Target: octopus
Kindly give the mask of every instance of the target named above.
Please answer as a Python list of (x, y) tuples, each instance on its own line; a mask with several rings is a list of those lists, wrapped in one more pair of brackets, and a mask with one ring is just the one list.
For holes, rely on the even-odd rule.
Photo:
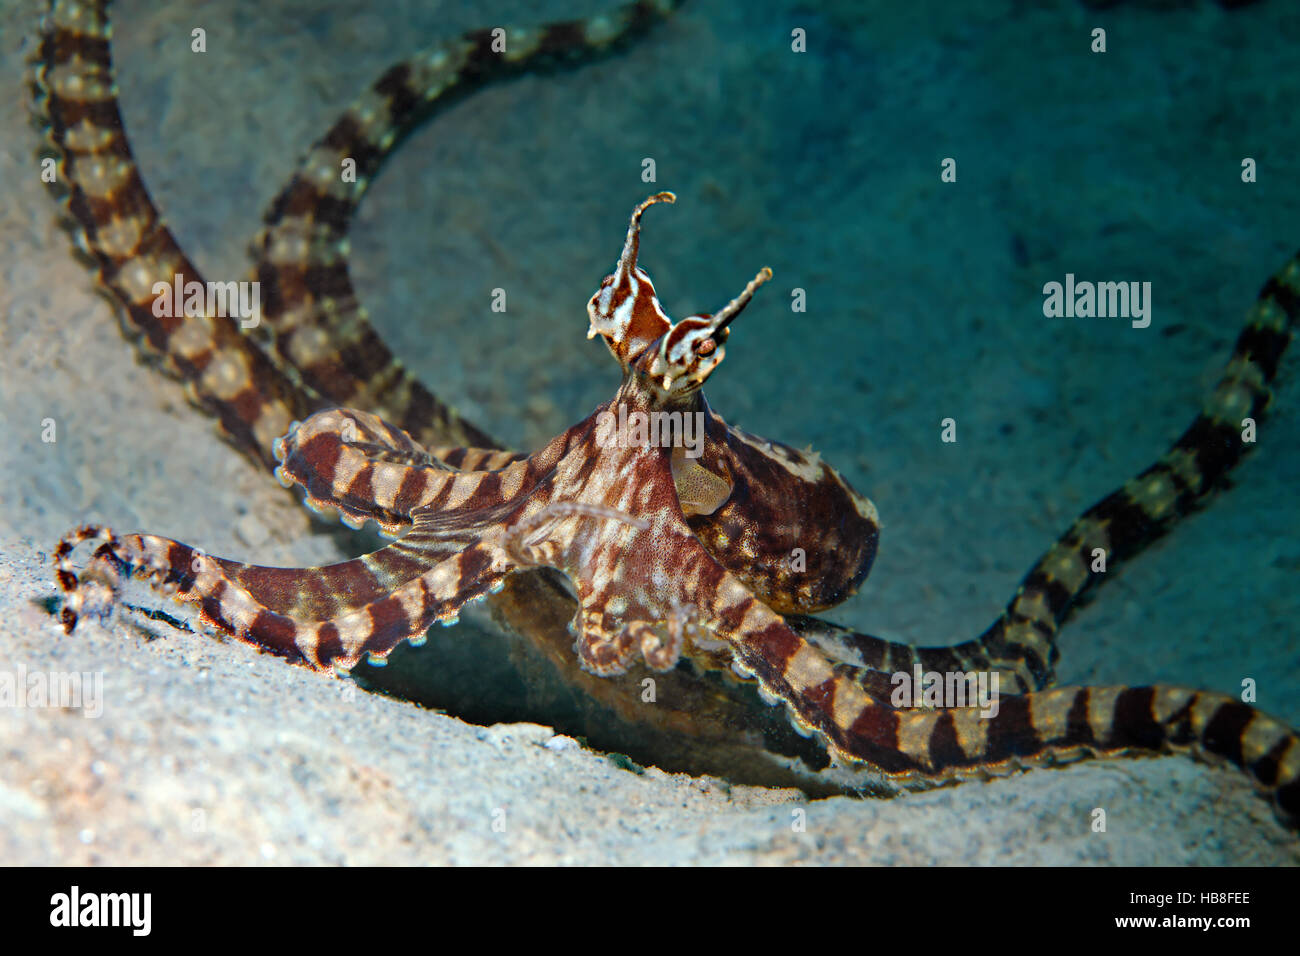
[[(372, 525), (391, 541), (370, 554), (320, 568), (279, 568), (220, 558), (170, 538), (85, 526), (68, 533), (53, 553), (64, 628), (111, 611), (132, 576), (195, 608), (204, 626), (318, 671), (347, 672), (362, 662), (381, 663), (401, 644), (421, 645), (433, 623), (451, 624), (468, 605), (487, 601), (508, 625), (552, 659), (563, 658), (580, 686), (623, 715), (645, 673), (681, 683), (698, 710), (685, 733), (723, 736), (739, 722), (771, 730), (775, 713), (803, 744), (778, 740), (787, 757), (826, 770), (837, 788), (889, 793), (1096, 757), (1182, 752), (1240, 767), (1289, 827), (1300, 825), (1300, 738), (1289, 726), (1237, 698), (1169, 685), (1053, 687), (1059, 630), (1078, 600), (1105, 580), (1105, 562), (1127, 562), (1213, 495), (1251, 445), (1243, 429), (1263, 416), (1300, 308), (1300, 257), (1291, 258), (1264, 284), (1218, 382), (1189, 427), (1156, 462), (1081, 514), (1026, 574), (1001, 616), (978, 638), (947, 646), (915, 647), (852, 631), (815, 617), (852, 596), (873, 566), (881, 527), (875, 506), (821, 458), (729, 425), (707, 402), (702, 387), (723, 362), (733, 324), (772, 273), (763, 269), (718, 311), (671, 320), (640, 260), (641, 223), (648, 208), (676, 201), (671, 192), (653, 194), (634, 208), (616, 265), (587, 302), (588, 337), (602, 340), (623, 374), (613, 397), (530, 455), (507, 451), (440, 401), (400, 364), (368, 322), (348, 278), (346, 232), (364, 189), (402, 133), (447, 94), (578, 54), (601, 54), (671, 12), (672, 3), (644, 0), (598, 18), (524, 30), (484, 30), (430, 48), (384, 73), (310, 150), (255, 241), (265, 336), (255, 339), (227, 316), (202, 309), (176, 315), (156, 308), (155, 282), (200, 275), (161, 220), (134, 164), (116, 105), (105, 2), (55, 0), (44, 24), (38, 69), (41, 102), (80, 241), (143, 349), (219, 422), (226, 438), (302, 495), (307, 507), (357, 528)], [(1004, 690), (991, 708), (970, 700), (899, 701), (899, 677), (924, 673), (985, 675)], [(83, 566), (73, 556), (84, 541), (94, 548)], [(355, 160), (358, 176), (338, 175), (346, 159)]]

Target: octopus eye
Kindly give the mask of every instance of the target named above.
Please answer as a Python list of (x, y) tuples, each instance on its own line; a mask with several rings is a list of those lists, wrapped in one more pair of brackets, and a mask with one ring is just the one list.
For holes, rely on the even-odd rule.
[(702, 340), (696, 344), (695, 348), (696, 354), (702, 357), (710, 355), (716, 348), (716, 343), (714, 339), (710, 337)]

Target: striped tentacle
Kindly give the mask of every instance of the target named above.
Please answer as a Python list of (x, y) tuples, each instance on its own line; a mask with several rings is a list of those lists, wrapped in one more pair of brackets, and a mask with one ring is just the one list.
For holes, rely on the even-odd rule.
[(480, 448), (461, 446), (440, 446), (429, 450), (427, 455), (443, 464), (464, 471), (484, 471), (497, 470), (528, 457), (527, 453), (488, 448)]
[[(1300, 737), (1284, 722), (1227, 695), (1163, 685), (1131, 687), (1107, 686), (1053, 688), (1021, 696), (1002, 696), (996, 714), (985, 719), (973, 708), (932, 711), (894, 711), (897, 721), (891, 733), (902, 753), (930, 783), (1058, 764), (1089, 757), (1184, 753), (1211, 762), (1229, 762), (1247, 774), (1289, 828), (1300, 827)], [(891, 740), (887, 720), (878, 732)]]
[[(453, 623), (460, 608), (496, 589), (511, 565), (501, 549), (476, 544), (448, 553), (402, 541), (357, 559), (326, 567), (303, 569), (262, 567), (210, 556), (187, 545), (158, 535), (116, 535), (107, 529), (87, 525), (61, 541), (55, 556), (58, 581), (67, 595), (61, 618), (69, 633), (83, 614), (103, 615), (112, 607), (124, 579), (138, 574), (180, 602), (195, 605), (202, 621), (261, 649), (319, 669), (332, 665), (350, 669), (365, 655), (380, 661), (404, 640), (422, 644), (425, 631), (436, 620)], [(78, 575), (70, 559), (75, 546), (86, 539), (100, 542), (86, 568)]]
[(516, 462), (502, 471), (479, 472), (461, 471), (434, 459), (405, 432), (368, 413), (338, 408), (318, 413), (301, 424), (295, 423), (273, 450), (281, 463), (275, 475), (284, 486), (302, 485), (307, 506), (318, 513), (336, 513), (350, 527), (359, 527), (372, 518), (384, 534), (395, 535), (410, 527), (414, 510), (424, 507), (491, 507), (524, 489), (523, 479), (528, 470), (527, 462)]
[(318, 668), (333, 666), (349, 670), (364, 657), (377, 664), (404, 640), (420, 646), (434, 621), (453, 625), (462, 606), (498, 590), (511, 565), (501, 550), (484, 545), (427, 547), (404, 539), (364, 557), (328, 567), (309, 569), (279, 569), (219, 561), (220, 574), (207, 581), (197, 577), (193, 593), (216, 589), (201, 600), (202, 618), (247, 642)]
[[(242, 451), (271, 465), (271, 445), (295, 417), (301, 419), (324, 403), (252, 343), (233, 318), (218, 314), (155, 316), (153, 287), (158, 281), (171, 285), (180, 274), (188, 281), (206, 282), (200, 272), (185, 256), (154, 205), (139, 174), (124, 132), (111, 61), (107, 0), (54, 0), (43, 22), (36, 68), (37, 90), (47, 126), (47, 138), (60, 158), (59, 180), (68, 186), (67, 211), (79, 226), (78, 243), (99, 265), (99, 279), (121, 308), (126, 327), (141, 338), (143, 348), (169, 374), (184, 381), (188, 398), (217, 418), (226, 436)], [(176, 302), (173, 313), (184, 312)]]
[[(332, 408), (294, 425), (274, 449), (281, 464), (275, 474), (284, 486), (302, 485), (306, 506), (319, 513), (337, 512), (343, 522), (357, 528), (373, 518), (382, 532), (391, 536), (410, 528), (418, 513), (453, 516), (445, 523), (447, 528), (482, 527), (499, 517), (496, 510), (514, 501), (522, 501), (565, 454), (591, 429), (587, 422), (574, 426), (527, 459), (510, 453), (467, 450), (465, 455), (449, 454), (449, 459), (469, 463), (470, 451), (487, 463), (508, 460), (504, 467), (481, 470), (463, 470), (432, 457), (404, 431), (367, 412)], [(423, 527), (432, 535), (433, 523), (425, 520)]]
[[(347, 233), (355, 210), (383, 160), (411, 127), (428, 116), (431, 109), (498, 78), (558, 63), (595, 58), (671, 11), (680, 0), (638, 0), (599, 17), (530, 28), (504, 28), (504, 37), (479, 29), (452, 41), (438, 43), (385, 72), (308, 152), (291, 182), (274, 201), (253, 247), (265, 302), (263, 313), (279, 356), (299, 370), (305, 381), (342, 405), (372, 409), (429, 445), (451, 443), (493, 446), (494, 441), (435, 398), (389, 350), (371, 326), (355, 294), (349, 275)], [(346, 159), (355, 162), (355, 176), (342, 176)]]
[(851, 665), (859, 676), (859, 682), (874, 698), (887, 699), (892, 688), (891, 679), (896, 674), (913, 674), (918, 668), (921, 672), (998, 674), (999, 687), (1018, 694), (1036, 689), (1022, 659), (1013, 655), (998, 657), (983, 638), (946, 647), (918, 647), (857, 632), (817, 618), (798, 615), (785, 615), (786, 621), (793, 630), (833, 661)]
[[(1106, 580), (1108, 574), (1169, 532), (1177, 521), (1204, 504), (1226, 484), (1227, 475), (1253, 445), (1243, 439), (1244, 419), (1260, 420), (1272, 399), (1270, 387), (1300, 316), (1300, 257), (1298, 253), (1264, 283), (1217, 384), (1206, 396), (1196, 419), (1158, 461), (1086, 510), (1030, 569), (1000, 617), (977, 639), (947, 647), (915, 647), (857, 633), (811, 618), (791, 617), (791, 626), (836, 658), (878, 673), (864, 677), (866, 687), (879, 688), (889, 674), (914, 671), (999, 671), (1004, 685), (1023, 692), (1049, 686), (1058, 655), (1056, 636), (1081, 597)], [(1104, 551), (1106, 572), (1092, 570), (1096, 548)]]
[(1300, 826), (1300, 737), (1286, 725), (1241, 702), (1218, 694), (1167, 687), (1056, 688), (1024, 695), (1000, 695), (995, 713), (977, 707), (900, 709), (867, 693), (853, 667), (834, 663), (751, 595), (736, 579), (722, 575), (706, 623), (729, 640), (740, 669), (757, 679), (766, 697), (786, 700), (796, 727), (822, 735), (833, 754), (879, 768), (901, 786), (933, 786), (966, 776), (992, 775), (1095, 756), (1186, 751), (1205, 758), (1227, 760), (1246, 772), (1290, 827)]

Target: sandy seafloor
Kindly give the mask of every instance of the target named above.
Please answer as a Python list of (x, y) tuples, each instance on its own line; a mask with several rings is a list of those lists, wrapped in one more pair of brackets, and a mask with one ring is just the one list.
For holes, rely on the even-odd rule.
[[(884, 525), (878, 563), (861, 593), (832, 617), (880, 635), (934, 644), (972, 637), (994, 617), (1027, 566), (1076, 513), (1151, 461), (1191, 419), (1260, 284), (1300, 241), (1298, 8), (1272, 1), (1228, 13), (1213, 3), (1131, 4), (1100, 14), (1074, 2), (739, 4), (692, 0), (675, 19), (617, 58), (567, 74), (523, 78), (472, 97), (417, 131), (382, 172), (353, 228), (354, 277), (379, 328), (436, 391), (513, 446), (534, 447), (611, 394), (617, 373), (601, 346), (586, 341), (585, 301), (617, 256), (629, 208), (652, 189), (675, 189), (680, 203), (648, 214), (641, 254), (673, 316), (718, 308), (763, 264), (777, 275), (735, 326), (726, 361), (707, 389), (718, 412), (749, 430), (820, 451), (878, 504)], [(22, 83), (39, 3), (0, 4), (0, 421), (0, 669), (103, 671), (107, 709), (97, 721), (59, 710), (0, 710), (0, 863), (58, 863), (1296, 863), (1298, 848), (1240, 773), (1179, 758), (1095, 762), (889, 800), (821, 799), (651, 770), (638, 776), (533, 724), (477, 726), (289, 667), (269, 657), (126, 612), (65, 637), (39, 602), (55, 593), (46, 557), (61, 534), (84, 519), (166, 534), (227, 556), (276, 565), (338, 560), (340, 537), (226, 445), (175, 385), (139, 364), (70, 244), (37, 172)], [(365, 83), (424, 43), (466, 28), (596, 11), (602, 2), (214, 2), (203, 3), (118, 2), (114, 46), (126, 123), (145, 178), (183, 246), (210, 278), (243, 278), (245, 244), (299, 155)], [(1170, 682), (1234, 693), (1251, 676), (1264, 709), (1300, 724), (1298, 375), (1293, 351), (1257, 451), (1236, 473), (1237, 487), (1125, 570), (1063, 631), (1060, 683)], [(1112, 319), (1044, 319), (1041, 286), (1070, 272), (1081, 278), (1152, 281), (1155, 311), (1146, 331)], [(1089, 54), (1088, 31), (1107, 27), (1110, 53)], [(939, 419), (957, 418), (959, 442), (939, 443)], [(808, 313), (790, 314), (789, 289), (807, 289)], [(1259, 160), (1259, 182), (1241, 184), (1241, 157)], [(189, 53), (192, 27), (208, 30), (208, 53)], [(808, 30), (809, 53), (789, 51), (791, 28)], [(492, 288), (508, 289), (508, 313), (488, 311)], [(958, 183), (938, 181), (944, 156), (958, 159)], [(1107, 809), (1107, 833), (1090, 832), (1088, 810)], [(807, 833), (791, 832), (793, 806), (808, 807)], [(656, 158), (658, 183), (639, 181), (645, 156)], [(54, 445), (39, 440), (43, 418), (59, 425)]]

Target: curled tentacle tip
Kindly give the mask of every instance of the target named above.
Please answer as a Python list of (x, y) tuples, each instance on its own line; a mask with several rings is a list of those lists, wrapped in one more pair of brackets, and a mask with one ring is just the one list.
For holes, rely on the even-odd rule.
[(420, 634), (409, 637), (407, 642), (413, 647), (423, 647), (427, 642), (427, 633), (420, 633)]
[(277, 481), (285, 488), (290, 488), (294, 485), (294, 480), (282, 464), (276, 468), (273, 473)]
[(675, 204), (677, 197), (672, 191), (662, 191), (648, 197), (637, 206), (634, 215), (638, 217), (646, 209), (650, 206), (659, 203)]
[(455, 625), (458, 623), (459, 619), (458, 615), (452, 615), (450, 616), (439, 620), (439, 624), (444, 627), (450, 627)]

